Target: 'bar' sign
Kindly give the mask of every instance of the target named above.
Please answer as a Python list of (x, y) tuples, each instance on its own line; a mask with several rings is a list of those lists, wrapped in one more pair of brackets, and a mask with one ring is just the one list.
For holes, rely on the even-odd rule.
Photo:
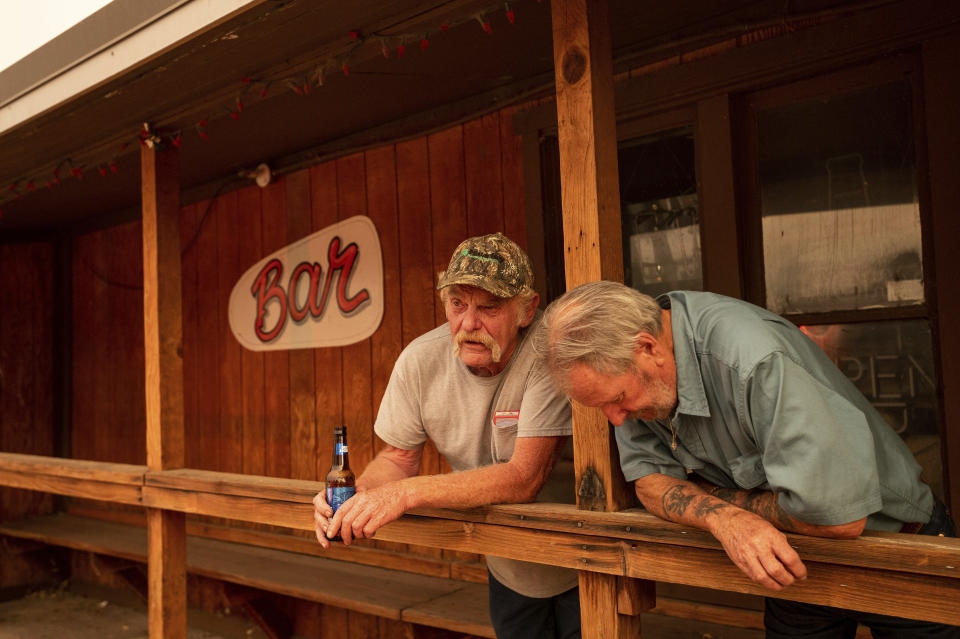
[(312, 234), (264, 258), (245, 272), (232, 290), (229, 301), (229, 323), (236, 338), (246, 348), (257, 351), (342, 346), (366, 339), (376, 331), (383, 317), (383, 273), (381, 249), (375, 226), (369, 217), (355, 216)]

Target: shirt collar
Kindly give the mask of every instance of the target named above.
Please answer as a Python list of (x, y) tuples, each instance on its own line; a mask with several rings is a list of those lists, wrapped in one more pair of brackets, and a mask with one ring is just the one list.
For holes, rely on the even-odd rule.
[(683, 298), (675, 293), (669, 293), (665, 295), (670, 298), (671, 320), (671, 327), (673, 335), (673, 347), (676, 366), (678, 402), (676, 413), (702, 417), (711, 417), (693, 338), (693, 331)]

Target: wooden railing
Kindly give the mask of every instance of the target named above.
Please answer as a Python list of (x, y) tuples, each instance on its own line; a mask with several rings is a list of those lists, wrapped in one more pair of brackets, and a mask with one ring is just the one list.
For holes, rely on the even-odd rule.
[[(462, 510), (438, 509), (413, 511), (378, 531), (377, 539), (494, 555), (573, 568), (584, 571), (752, 594), (773, 594), (748, 580), (729, 560), (719, 543), (708, 533), (667, 522), (638, 509), (609, 513), (578, 510), (575, 506), (542, 503), (492, 506)], [(147, 467), (0, 453), (0, 485), (195, 514), (309, 530), (313, 530), (312, 497), (324, 484), (315, 482), (192, 470), (147, 471)], [(787, 599), (960, 625), (960, 540), (891, 533), (869, 532), (854, 540), (836, 540), (788, 534), (789, 539), (807, 565), (809, 578), (776, 594)]]

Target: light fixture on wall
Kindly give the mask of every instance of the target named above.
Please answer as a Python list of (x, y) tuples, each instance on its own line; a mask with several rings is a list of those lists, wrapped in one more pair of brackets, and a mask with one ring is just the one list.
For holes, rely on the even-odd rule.
[(263, 188), (270, 184), (272, 177), (272, 173), (270, 167), (265, 163), (261, 163), (253, 170), (243, 170), (238, 173), (239, 176), (244, 178), (253, 179), (258, 186)]

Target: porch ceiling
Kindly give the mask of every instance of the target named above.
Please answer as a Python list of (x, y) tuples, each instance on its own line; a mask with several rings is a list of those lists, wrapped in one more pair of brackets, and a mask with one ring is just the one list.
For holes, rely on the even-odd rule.
[[(283, 170), (344, 149), (446, 124), (525, 95), (542, 95), (552, 90), (553, 72), (549, 3), (529, 0), (511, 2), (516, 24), (509, 23), (502, 0), (379, 0), (375, 2), (268, 0), (257, 2), (126, 69), (0, 131), (0, 241), (19, 232), (28, 233), (85, 228), (139, 215), (139, 155), (137, 136), (143, 122), (150, 122), (166, 139), (181, 131), (181, 184), (199, 195), (204, 189), (262, 161)], [(755, 0), (679, 0), (668, 4), (653, 0), (611, 0), (611, 28), (616, 59), (638, 61), (663, 57), (677, 42), (710, 42), (728, 38), (749, 26), (842, 4), (842, 0), (795, 0), (786, 4)], [(23, 61), (0, 73), (0, 112), (14, 110), (30, 91), (12, 99), (12, 82), (33, 79), (38, 88), (57, 76), (38, 64), (58, 47), (89, 34), (91, 23), (87, 20)], [(308, 95), (297, 95), (290, 84), (300, 85), (309, 78), (312, 84)], [(174, 12), (191, 3), (153, 0)], [(245, 107), (236, 119), (230, 113), (239, 97)], [(479, 15), (490, 22), (489, 35), (473, 17)], [(324, 67), (324, 86), (316, 86), (317, 70)], [(405, 37), (406, 55), (399, 59), (396, 49)], [(46, 187), (59, 166), (60, 184)], [(69, 168), (83, 166), (82, 179), (72, 176)], [(86, 48), (109, 50), (104, 39)], [(430, 45), (422, 52), (420, 40), (426, 33)], [(206, 142), (197, 124), (205, 119)], [(118, 0), (103, 11), (129, 3)], [(384, 43), (389, 49), (389, 59), (381, 55)], [(115, 34), (117, 42), (133, 35)]]

